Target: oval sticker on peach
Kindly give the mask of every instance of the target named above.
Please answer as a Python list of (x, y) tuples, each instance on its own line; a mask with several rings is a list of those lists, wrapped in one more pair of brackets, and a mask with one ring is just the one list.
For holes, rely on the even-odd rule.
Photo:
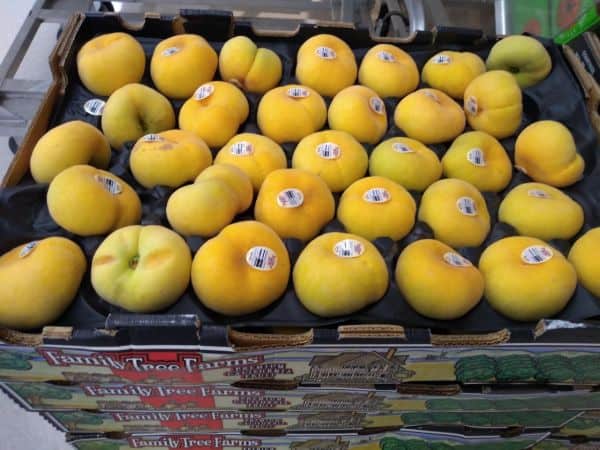
[(375, 204), (385, 203), (391, 200), (391, 195), (389, 191), (384, 188), (379, 188), (375, 187), (377, 188), (372, 188), (366, 191), (363, 195), (363, 200), (369, 203), (377, 203)]
[(19, 253), (19, 258), (23, 258), (27, 256), (32, 253), (37, 246), (39, 242), (40, 241), (32, 241), (23, 246)]
[(273, 250), (268, 247), (260, 246), (256, 246), (247, 251), (246, 258), (246, 262), (253, 268), (257, 270), (264, 271), (268, 271), (272, 270), (276, 267), (277, 263), (277, 254)]
[(298, 189), (293, 188), (289, 188), (281, 191), (277, 196), (277, 202), (278, 206), (285, 208), (296, 208), (302, 205), (304, 200), (304, 196), (302, 192)]
[(546, 262), (552, 258), (553, 254), (552, 250), (548, 247), (540, 245), (527, 247), (521, 254), (521, 257), (524, 262), (528, 264), (541, 264)]
[(341, 258), (355, 258), (360, 256), (364, 253), (365, 249), (363, 244), (359, 241), (354, 239), (345, 239), (340, 241), (334, 245), (333, 251), (335, 255)]

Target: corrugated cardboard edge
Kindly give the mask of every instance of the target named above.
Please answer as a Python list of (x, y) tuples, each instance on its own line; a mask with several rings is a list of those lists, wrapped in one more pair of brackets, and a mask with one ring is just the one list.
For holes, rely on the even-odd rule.
[(228, 331), (228, 339), (231, 346), (238, 351), (245, 351), (280, 348), (304, 346), (312, 343), (314, 339), (314, 330), (310, 329), (304, 332), (293, 334), (278, 334), (254, 333), (239, 331), (229, 328)]
[(487, 346), (508, 343), (511, 336), (509, 329), (503, 329), (495, 332), (484, 334), (458, 334), (454, 335), (450, 334), (446, 335), (436, 334), (431, 334), (431, 344), (434, 346), (441, 346), (445, 347), (450, 346)]
[[(576, 55), (574, 51), (566, 44), (562, 48), (567, 61), (573, 70), (584, 92), (587, 107), (591, 122), (598, 135), (600, 136), (600, 115), (598, 108), (600, 105), (600, 87), (596, 82), (591, 74), (588, 73), (583, 64)], [(596, 45), (594, 47), (595, 50), (600, 50), (600, 40), (595, 36)]]
[(389, 324), (382, 324), (380, 325), (342, 325), (338, 327), (338, 335), (339, 339), (345, 339), (360, 338), (364, 339), (375, 338), (394, 338), (403, 340), (407, 340), (404, 326)]

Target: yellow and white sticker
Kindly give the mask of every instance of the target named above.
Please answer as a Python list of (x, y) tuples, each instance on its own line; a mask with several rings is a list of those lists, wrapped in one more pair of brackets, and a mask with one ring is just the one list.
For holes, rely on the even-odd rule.
[(355, 258), (360, 256), (364, 253), (365, 249), (363, 244), (359, 241), (354, 239), (345, 239), (336, 243), (333, 248), (333, 251), (335, 255), (341, 258)]
[(400, 142), (395, 142), (397, 143), (393, 143), (392, 148), (395, 152), (402, 153), (413, 153), (414, 151), (412, 148), (405, 144)]
[(19, 258), (23, 258), (27, 256), (32, 253), (37, 246), (39, 242), (40, 241), (31, 241), (23, 246), (19, 253)]
[(272, 270), (276, 267), (277, 263), (277, 254), (273, 250), (268, 247), (262, 246), (257, 246), (250, 248), (246, 254), (246, 262), (253, 268), (257, 270), (264, 271), (268, 271)]
[(279, 207), (286, 208), (296, 208), (302, 205), (304, 200), (304, 196), (301, 190), (294, 188), (289, 188), (279, 192), (277, 196), (277, 203)]
[(117, 195), (122, 192), (122, 188), (119, 182), (109, 177), (101, 175), (96, 175), (95, 178), (99, 183), (101, 183), (106, 190), (113, 195)]
[(254, 147), (250, 142), (246, 141), (240, 141), (231, 145), (230, 150), (230, 154), (237, 156), (248, 156), (254, 153)]
[(396, 62), (396, 60), (394, 56), (389, 52), (385, 51), (379, 51), (376, 55), (379, 60), (386, 62)]
[(379, 187), (375, 187), (377, 188), (372, 188), (367, 190), (363, 195), (363, 200), (369, 203), (374, 203), (376, 204), (385, 203), (391, 200), (391, 193), (387, 189)]
[(304, 98), (308, 97), (310, 94), (309, 90), (303, 87), (297, 86), (295, 87), (290, 87), (287, 91), (287, 95), (290, 97), (295, 99)]
[(460, 197), (457, 201), (457, 207), (460, 212), (464, 215), (469, 216), (477, 216), (477, 210), (475, 202), (471, 197), (463, 196), (465, 197)]
[(447, 264), (457, 267), (467, 267), (472, 266), (472, 263), (461, 255), (457, 253), (453, 252), (446, 252), (443, 256), (443, 258)]
[(466, 156), (468, 161), (475, 166), (480, 167), (485, 167), (486, 165), (485, 156), (483, 150), (479, 148), (474, 148), (468, 151)]
[(179, 52), (180, 52), (181, 49), (179, 47), (173, 46), (175, 47), (170, 47), (162, 51), (161, 54), (163, 56), (167, 56), (165, 57), (171, 56)]
[(541, 245), (536, 245), (525, 248), (521, 254), (521, 258), (525, 263), (530, 264), (541, 264), (546, 262), (553, 257), (553, 252), (549, 247)]
[(95, 99), (90, 99), (85, 102), (83, 106), (84, 111), (88, 114), (94, 116), (102, 116), (104, 108), (107, 103), (100, 99), (94, 98)]
[(315, 150), (318, 155), (322, 158), (328, 160), (332, 160), (337, 159), (341, 157), (341, 148), (337, 144), (330, 142), (326, 142), (318, 145)]
[(332, 48), (324, 46), (321, 46), (316, 48), (315, 52), (320, 58), (324, 59), (331, 60), (336, 58), (336, 53)]
[(206, 83), (197, 88), (193, 96), (194, 99), (200, 101), (205, 99), (209, 97), (213, 94), (215, 89), (213, 84), (207, 83)]

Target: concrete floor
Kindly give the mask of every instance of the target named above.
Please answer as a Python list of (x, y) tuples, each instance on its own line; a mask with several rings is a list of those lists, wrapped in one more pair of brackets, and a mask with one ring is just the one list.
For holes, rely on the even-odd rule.
[[(26, 412), (5, 395), (0, 392), (0, 450), (56, 450), (73, 449), (65, 441), (64, 434), (57, 431), (37, 413)], [(47, 63), (47, 57), (55, 42), (57, 26), (51, 25), (42, 27), (31, 44), (27, 57), (17, 72), (16, 77), (28, 79), (48, 79), (50, 75)], [(0, 60), (2, 60), (33, 3), (33, 0), (0, 0)], [(0, 179), (13, 157), (8, 147), (8, 136), (0, 136)]]

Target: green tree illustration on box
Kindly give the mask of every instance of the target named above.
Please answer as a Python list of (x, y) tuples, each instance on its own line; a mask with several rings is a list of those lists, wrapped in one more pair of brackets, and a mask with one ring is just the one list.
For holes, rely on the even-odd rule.
[(433, 441), (429, 441), (413, 439), (404, 440), (393, 437), (386, 437), (380, 440), (380, 449), (383, 450), (520, 450), (531, 445), (531, 441), (509, 441), (511, 442), (501, 441), (488, 443), (458, 444), (452, 444), (447, 442)]
[(72, 394), (68, 390), (46, 384), (28, 383), (14, 385), (14, 384), (8, 385), (22, 398), (28, 403), (33, 406), (43, 404), (43, 399), (71, 400)]
[(495, 381), (504, 383), (521, 382), (554, 383), (576, 383), (594, 384), (600, 381), (600, 355), (592, 354), (587, 354), (571, 357), (556, 353), (550, 353), (541, 355), (521, 354), (510, 354), (493, 358), (484, 354), (462, 357), (455, 362), (455, 378), (462, 383), (483, 383)]
[(0, 369), (15, 370), (23, 371), (26, 370), (31, 370), (32, 366), (28, 359), (30, 359), (28, 355), (22, 353), (7, 351), (0, 351)]
[(120, 450), (120, 443), (115, 441), (99, 440), (93, 440), (91, 441), (82, 441), (74, 443), (75, 447), (80, 450)]
[(81, 411), (74, 411), (76, 412), (55, 413), (53, 414), (55, 418), (61, 422), (66, 428), (72, 431), (76, 430), (80, 426), (82, 425), (99, 426), (103, 424), (103, 420), (101, 416), (97, 414), (89, 413)]

